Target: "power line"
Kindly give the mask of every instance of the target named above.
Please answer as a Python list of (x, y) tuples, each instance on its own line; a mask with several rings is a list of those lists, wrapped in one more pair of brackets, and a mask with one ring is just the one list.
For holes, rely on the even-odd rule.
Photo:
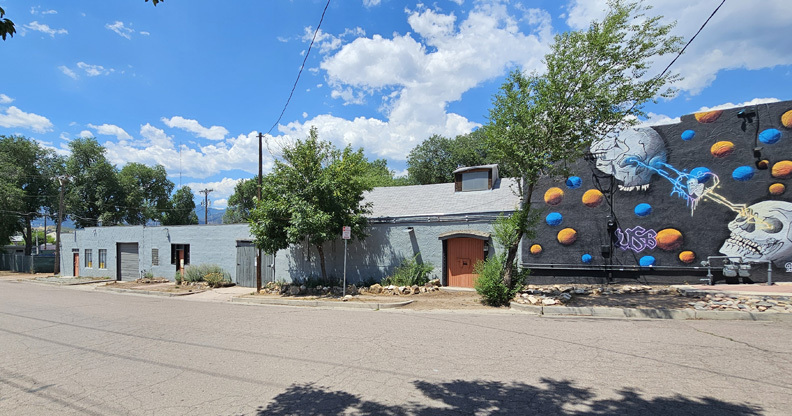
[(684, 52), (686, 49), (704, 28), (712, 18), (724, 4), (726, 0), (722, 0), (722, 1), (714, 10), (711, 14), (704, 22), (698, 30), (689, 40), (676, 56), (661, 73), (658, 78), (662, 77), (671, 67)]
[(278, 118), (271, 128), (267, 132), (266, 134), (270, 134), (273, 129), (278, 125), (282, 118), (291, 100), (310, 53), (328, 8), (331, 0), (327, 0), (327, 2), (325, 6), (320, 19), (306, 53), (302, 64), (300, 68), (296, 79), (292, 87), (291, 91), (287, 100)]

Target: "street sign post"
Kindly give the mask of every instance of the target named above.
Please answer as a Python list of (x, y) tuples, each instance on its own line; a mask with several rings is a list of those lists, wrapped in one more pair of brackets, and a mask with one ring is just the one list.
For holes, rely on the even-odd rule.
[(346, 274), (347, 252), (347, 243), (351, 236), (351, 226), (344, 226), (342, 230), (342, 238), (344, 241), (344, 262), (343, 281), (342, 296), (346, 297)]

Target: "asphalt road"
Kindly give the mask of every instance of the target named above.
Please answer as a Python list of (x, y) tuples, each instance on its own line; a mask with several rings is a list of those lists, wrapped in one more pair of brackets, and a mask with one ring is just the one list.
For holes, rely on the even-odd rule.
[(786, 322), (624, 320), (577, 318), (551, 318), (508, 312), (494, 313), (348, 310), (246, 305), (120, 294), (0, 280), (0, 415), (84, 414), (89, 415), (137, 414), (286, 415), (386, 414), (391, 415), (499, 414), (742, 415), (789, 415), (792, 411), (792, 325)]

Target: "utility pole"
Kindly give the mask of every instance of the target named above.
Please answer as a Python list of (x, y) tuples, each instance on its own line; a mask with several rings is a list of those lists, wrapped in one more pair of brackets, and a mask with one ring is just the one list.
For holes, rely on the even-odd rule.
[[(258, 167), (257, 190), (257, 201), (260, 201), (262, 197), (262, 167), (263, 161), (262, 157), (263, 148), (262, 150), (263, 133), (259, 132), (258, 137)], [(260, 292), (262, 285), (262, 253), (260, 248), (256, 248), (256, 293)]]
[(58, 220), (56, 226), (55, 260), (54, 269), (54, 275), (60, 275), (60, 262), (61, 258), (60, 254), (61, 250), (60, 242), (61, 230), (61, 226), (63, 219), (64, 204), (63, 202), (64, 188), (69, 179), (69, 177), (65, 175), (61, 175), (56, 178), (59, 182), (60, 187), (59, 192), (59, 197)]
[(205, 188), (204, 190), (200, 190), (199, 193), (201, 193), (205, 195), (204, 208), (205, 206), (205, 225), (208, 225), (208, 194), (214, 190), (212, 189)]

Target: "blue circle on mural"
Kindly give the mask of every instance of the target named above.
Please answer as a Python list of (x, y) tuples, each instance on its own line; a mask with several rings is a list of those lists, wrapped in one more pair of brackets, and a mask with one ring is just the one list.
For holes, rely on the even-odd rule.
[(774, 144), (778, 142), (781, 138), (781, 133), (779, 130), (771, 128), (772, 129), (767, 129), (761, 132), (758, 137), (759, 141), (765, 144)]
[(691, 130), (685, 130), (681, 135), (681, 139), (685, 141), (691, 140), (695, 135), (695, 131)]
[(754, 169), (750, 166), (740, 166), (733, 171), (732, 176), (735, 180), (740, 181), (747, 181), (751, 180), (754, 175)]
[(706, 167), (697, 167), (692, 169), (689, 174), (691, 178), (695, 178), (699, 183), (708, 183), (712, 176), (710, 169)]
[(578, 188), (582, 185), (582, 181), (580, 177), (576, 176), (570, 176), (566, 181), (566, 186), (570, 189), (574, 189)]
[(650, 204), (646, 203), (641, 203), (637, 205), (636, 205), (634, 209), (634, 213), (639, 217), (645, 217), (651, 214), (652, 212), (652, 207)]
[(591, 255), (587, 253), (581, 256), (581, 261), (586, 264), (590, 264), (591, 263), (593, 259)]
[(639, 262), (640, 266), (645, 267), (655, 266), (656, 260), (653, 256), (644, 256), (640, 258)]
[(563, 217), (560, 213), (556, 212), (552, 212), (546, 216), (546, 223), (551, 226), (555, 226), (559, 225), (563, 221)]

